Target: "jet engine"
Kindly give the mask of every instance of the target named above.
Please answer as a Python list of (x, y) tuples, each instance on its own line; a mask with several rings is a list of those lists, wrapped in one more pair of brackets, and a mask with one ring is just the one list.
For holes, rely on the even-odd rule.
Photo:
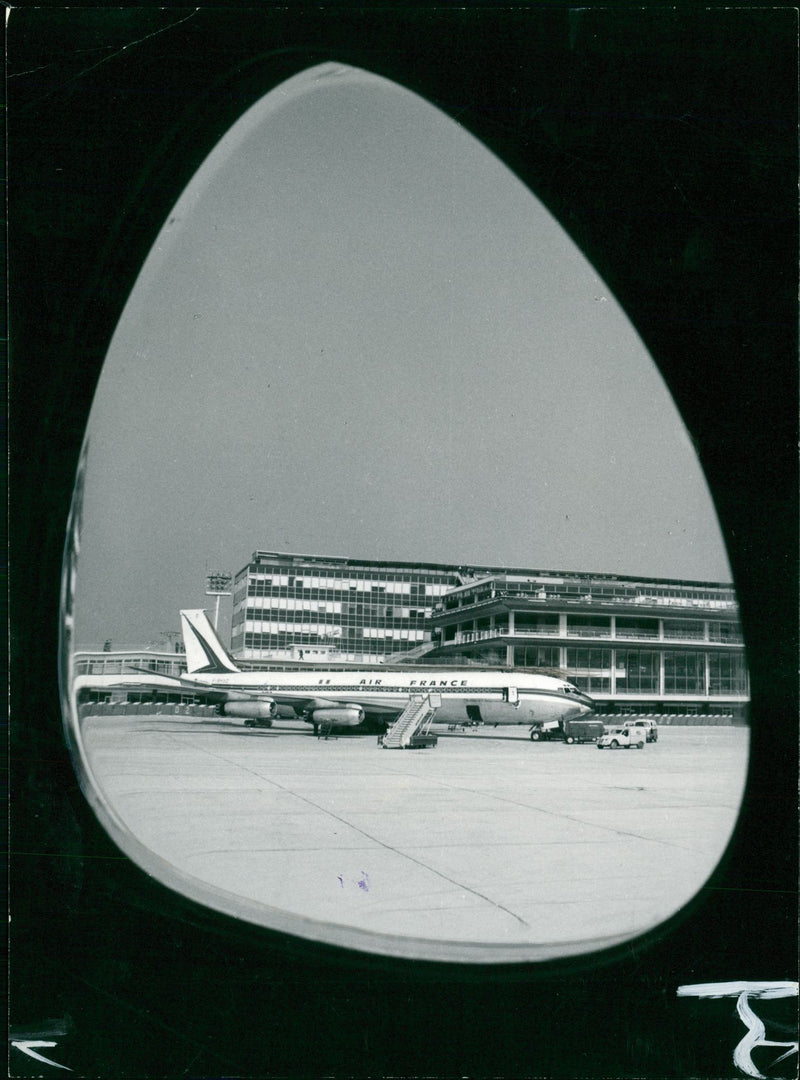
[(364, 711), (361, 707), (353, 705), (346, 706), (332, 706), (316, 708), (310, 711), (307, 718), (314, 726), (315, 730), (319, 724), (327, 723), (337, 726), (355, 727), (364, 721)]
[(275, 701), (254, 701), (233, 701), (224, 703), (218, 707), (220, 715), (232, 717), (243, 718), (248, 721), (248, 726), (272, 726), (272, 717), (276, 714), (277, 708)]

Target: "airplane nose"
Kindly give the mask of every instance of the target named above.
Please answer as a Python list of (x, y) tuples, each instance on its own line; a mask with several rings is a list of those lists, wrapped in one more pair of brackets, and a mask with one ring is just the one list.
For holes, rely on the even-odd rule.
[(579, 692), (575, 694), (576, 699), (582, 704), (587, 711), (594, 712), (596, 708), (594, 700), (586, 694), (582, 692)]

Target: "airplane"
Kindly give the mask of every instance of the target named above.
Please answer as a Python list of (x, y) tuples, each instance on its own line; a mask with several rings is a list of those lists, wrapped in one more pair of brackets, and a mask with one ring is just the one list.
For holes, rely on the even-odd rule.
[(299, 718), (313, 725), (315, 735), (323, 724), (329, 729), (356, 728), (369, 723), (381, 729), (396, 720), (413, 699), (427, 698), (438, 722), (451, 724), (532, 725), (548, 721), (573, 720), (594, 713), (594, 701), (563, 678), (516, 669), (494, 668), (462, 668), (427, 665), (380, 664), (371, 668), (340, 666), (312, 666), (281, 670), (241, 671), (220, 641), (204, 609), (180, 612), (188, 671), (179, 677), (182, 686), (206, 693), (218, 701), (220, 714), (244, 719), (247, 726), (270, 727), (275, 717)]

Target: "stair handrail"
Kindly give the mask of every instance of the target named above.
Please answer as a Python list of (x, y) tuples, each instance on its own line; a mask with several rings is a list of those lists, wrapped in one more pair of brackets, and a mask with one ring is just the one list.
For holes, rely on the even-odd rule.
[(407, 746), (414, 733), (422, 727), (426, 720), (430, 723), (436, 710), (431, 705), (430, 696), (420, 695), (413, 695), (398, 717), (383, 737), (382, 744), (384, 748)]

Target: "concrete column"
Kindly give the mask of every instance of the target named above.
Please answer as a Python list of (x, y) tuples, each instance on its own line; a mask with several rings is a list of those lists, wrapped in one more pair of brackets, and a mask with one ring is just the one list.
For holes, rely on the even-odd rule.
[(659, 694), (662, 698), (665, 692), (664, 686), (665, 682), (665, 661), (663, 648), (659, 650), (659, 668), (658, 691)]
[[(707, 701), (710, 700), (710, 655), (707, 650), (704, 654), (704, 695)], [(706, 633), (707, 631), (707, 622), (706, 624)]]
[[(507, 633), (511, 638), (515, 633), (515, 614), (513, 609), (508, 609), (508, 628)], [(514, 666), (514, 662), (513, 645), (507, 645), (507, 662), (508, 666)]]

